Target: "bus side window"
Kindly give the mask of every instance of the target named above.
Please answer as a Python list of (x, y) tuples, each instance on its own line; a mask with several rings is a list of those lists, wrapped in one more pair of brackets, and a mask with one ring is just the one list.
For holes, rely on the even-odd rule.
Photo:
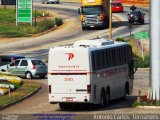
[(104, 54), (105, 56), (104, 50), (101, 51), (101, 55), (102, 65), (101, 63), (103, 69), (104, 67), (105, 69), (105, 59)]
[(92, 60), (93, 72), (96, 68), (96, 63), (95, 58), (95, 54), (96, 53), (92, 52), (92, 55), (91, 58), (92, 56)]
[(101, 51), (98, 51), (98, 70), (102, 68), (102, 58)]
[(111, 55), (111, 51), (109, 49), (107, 52), (108, 56), (107, 54), (108, 62), (108, 67), (111, 67), (112, 61), (111, 63), (112, 58)]
[(107, 49), (105, 52), (105, 60), (106, 68), (109, 67), (109, 62), (108, 55), (109, 57), (108, 51)]

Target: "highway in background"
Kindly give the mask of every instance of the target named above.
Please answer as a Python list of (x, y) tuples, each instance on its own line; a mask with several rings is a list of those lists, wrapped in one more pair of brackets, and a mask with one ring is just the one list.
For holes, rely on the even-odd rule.
[[(56, 14), (60, 17), (64, 19), (65, 23), (63, 26), (58, 29), (54, 31), (38, 37), (22, 38), (23, 39), (15, 42), (0, 44), (0, 53), (12, 54), (17, 53), (30, 57), (34, 57), (42, 59), (47, 59), (48, 55), (48, 49), (53, 46), (68, 44), (70, 44), (79, 39), (84, 39), (88, 38), (88, 39), (97, 37), (97, 36), (101, 37), (108, 38), (108, 34), (109, 30), (108, 29), (102, 30), (90, 30), (82, 31), (81, 28), (80, 17), (78, 13), (78, 9), (80, 5), (79, 3), (74, 3), (62, 2), (59, 4), (41, 4), (40, 1), (35, 1), (33, 5), (34, 5), (34, 9), (42, 10), (46, 10), (51, 13)], [(128, 19), (128, 18), (127, 14), (130, 12), (129, 7), (125, 7), (123, 13), (114, 13), (113, 20), (113, 39), (117, 38), (118, 37), (129, 37)], [(146, 14), (146, 20), (144, 25), (133, 25), (131, 30), (133, 34), (134, 33), (140, 31), (148, 31), (149, 29), (149, 10), (145, 9), (143, 10)]]

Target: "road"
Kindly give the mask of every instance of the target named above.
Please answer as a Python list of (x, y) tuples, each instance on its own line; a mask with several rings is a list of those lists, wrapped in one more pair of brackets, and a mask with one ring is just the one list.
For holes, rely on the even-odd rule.
[[(42, 36), (36, 37), (27, 38), (23, 38), (20, 40), (15, 42), (5, 43), (1, 43), (0, 46), (0, 53), (5, 54), (14, 53), (12, 54), (19, 53), (29, 57), (34, 57), (42, 59), (47, 59), (48, 54), (48, 50), (50, 47), (60, 45), (73, 43), (74, 41), (79, 39), (94, 38), (98, 36), (101, 37), (108, 38), (108, 34), (109, 30), (108, 29), (102, 30), (92, 30), (82, 31), (81, 28), (80, 21), (80, 17), (77, 12), (78, 7), (80, 6), (79, 3), (65, 3), (61, 2), (60, 4), (41, 4), (39, 1), (34, 2), (34, 9), (42, 9), (56, 14), (64, 19), (65, 23), (65, 25), (54, 31)], [(129, 35), (128, 22), (127, 17), (127, 13), (129, 13), (129, 7), (125, 7), (124, 12), (125, 13), (118, 13), (112, 14), (115, 16), (121, 19), (120, 20), (120, 21), (114, 18), (113, 16), (113, 39), (117, 38), (118, 37), (128, 37)], [(134, 33), (140, 31), (148, 31), (149, 29), (149, 11), (145, 9), (144, 10), (146, 14), (146, 21), (145, 25), (134, 25), (132, 28), (132, 33)]]
[(86, 107), (82, 108), (77, 108), (69, 110), (61, 110), (58, 105), (59, 104), (49, 104), (48, 101), (48, 91), (47, 80), (39, 80), (38, 82), (41, 84), (42, 88), (38, 93), (31, 97), (15, 105), (0, 111), (0, 114), (8, 113), (13, 114), (11, 113), (18, 114), (24, 114), (43, 113), (66, 113), (85, 114), (98, 114), (96, 113), (102, 114), (106, 114), (104, 113), (111, 114), (134, 114), (160, 114), (160, 109), (143, 109), (131, 107), (133, 103), (136, 99), (136, 97), (138, 94), (138, 90), (140, 90), (142, 91), (142, 95), (146, 95), (148, 90), (149, 78), (149, 72), (147, 71), (137, 71), (135, 75), (134, 84), (134, 88), (133, 93), (130, 97), (129, 95), (125, 101), (115, 100), (111, 102), (110, 106), (102, 109), (98, 108), (90, 108)]

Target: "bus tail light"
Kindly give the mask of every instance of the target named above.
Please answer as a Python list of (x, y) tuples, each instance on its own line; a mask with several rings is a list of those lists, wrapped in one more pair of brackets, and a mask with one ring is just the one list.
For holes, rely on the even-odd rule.
[(51, 93), (51, 85), (49, 85), (49, 93)]
[(91, 91), (91, 85), (87, 85), (87, 93), (89, 93), (90, 95)]

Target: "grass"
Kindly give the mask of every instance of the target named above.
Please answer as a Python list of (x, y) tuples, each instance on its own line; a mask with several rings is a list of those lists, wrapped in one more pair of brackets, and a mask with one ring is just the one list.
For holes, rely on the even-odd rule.
[[(15, 23), (16, 21), (16, 10), (14, 9), (7, 9), (5, 10), (1, 8), (0, 11), (0, 16), (1, 20), (0, 18), (0, 23)], [(46, 16), (50, 16), (48, 15), (50, 14), (43, 11), (37, 11), (36, 17), (37, 16), (38, 17), (42, 17), (43, 16), (43, 13), (46, 13), (44, 15)], [(33, 19), (35, 16), (35, 11), (33, 11)]]
[(135, 101), (132, 105), (133, 107), (140, 106), (160, 106), (160, 101), (152, 100), (150, 100), (146, 97), (148, 96), (140, 96), (139, 99), (140, 97), (140, 101)]
[(134, 40), (131, 40), (127, 42), (132, 46), (133, 53), (134, 53), (135, 67), (140, 68), (146, 68), (150, 66), (150, 60), (149, 53), (148, 53), (144, 51), (145, 55), (144, 56), (144, 60), (143, 62), (142, 55), (141, 51), (142, 51), (140, 47), (138, 47), (136, 42)]
[[(31, 34), (35, 34), (40, 33), (52, 28), (56, 25), (55, 23), (55, 19), (50, 20), (45, 17), (42, 18), (45, 18), (37, 22), (36, 26), (35, 26), (34, 22), (32, 27), (30, 23), (19, 23), (18, 27), (17, 25), (16, 27), (16, 11), (14, 9), (10, 9), (4, 10), (5, 9), (0, 9), (0, 36), (3, 37), (8, 37), (6, 38), (15, 37), (28, 37), (33, 35)], [(47, 16), (49, 16), (49, 14), (44, 12), (44, 11), (38, 11), (37, 9), (37, 13), (36, 15), (37, 17), (41, 17), (43, 16), (43, 13), (45, 13), (44, 15)], [(33, 19), (35, 15), (34, 14), (35, 12), (33, 11)], [(58, 19), (62, 20), (61, 18)]]
[(0, 80), (0, 84), (4, 84), (8, 85), (11, 84), (16, 86), (16, 88), (17, 88), (23, 84), (23, 81), (16, 80), (12, 79), (14, 80), (3, 80), (5, 81)]
[(30, 85), (30, 81), (23, 81), (23, 85), (22, 85), (17, 89), (15, 90), (17, 91), (11, 92), (10, 97), (10, 99), (8, 94), (6, 95), (0, 96), (0, 107), (4, 106), (5, 105), (20, 99), (21, 98), (31, 93), (40, 86), (39, 85), (39, 84), (35, 82), (32, 81), (31, 87)]
[(8, 10), (0, 9), (0, 23), (12, 23), (16, 21), (16, 16), (14, 16), (16, 13), (16, 11), (12, 9), (6, 9)]

